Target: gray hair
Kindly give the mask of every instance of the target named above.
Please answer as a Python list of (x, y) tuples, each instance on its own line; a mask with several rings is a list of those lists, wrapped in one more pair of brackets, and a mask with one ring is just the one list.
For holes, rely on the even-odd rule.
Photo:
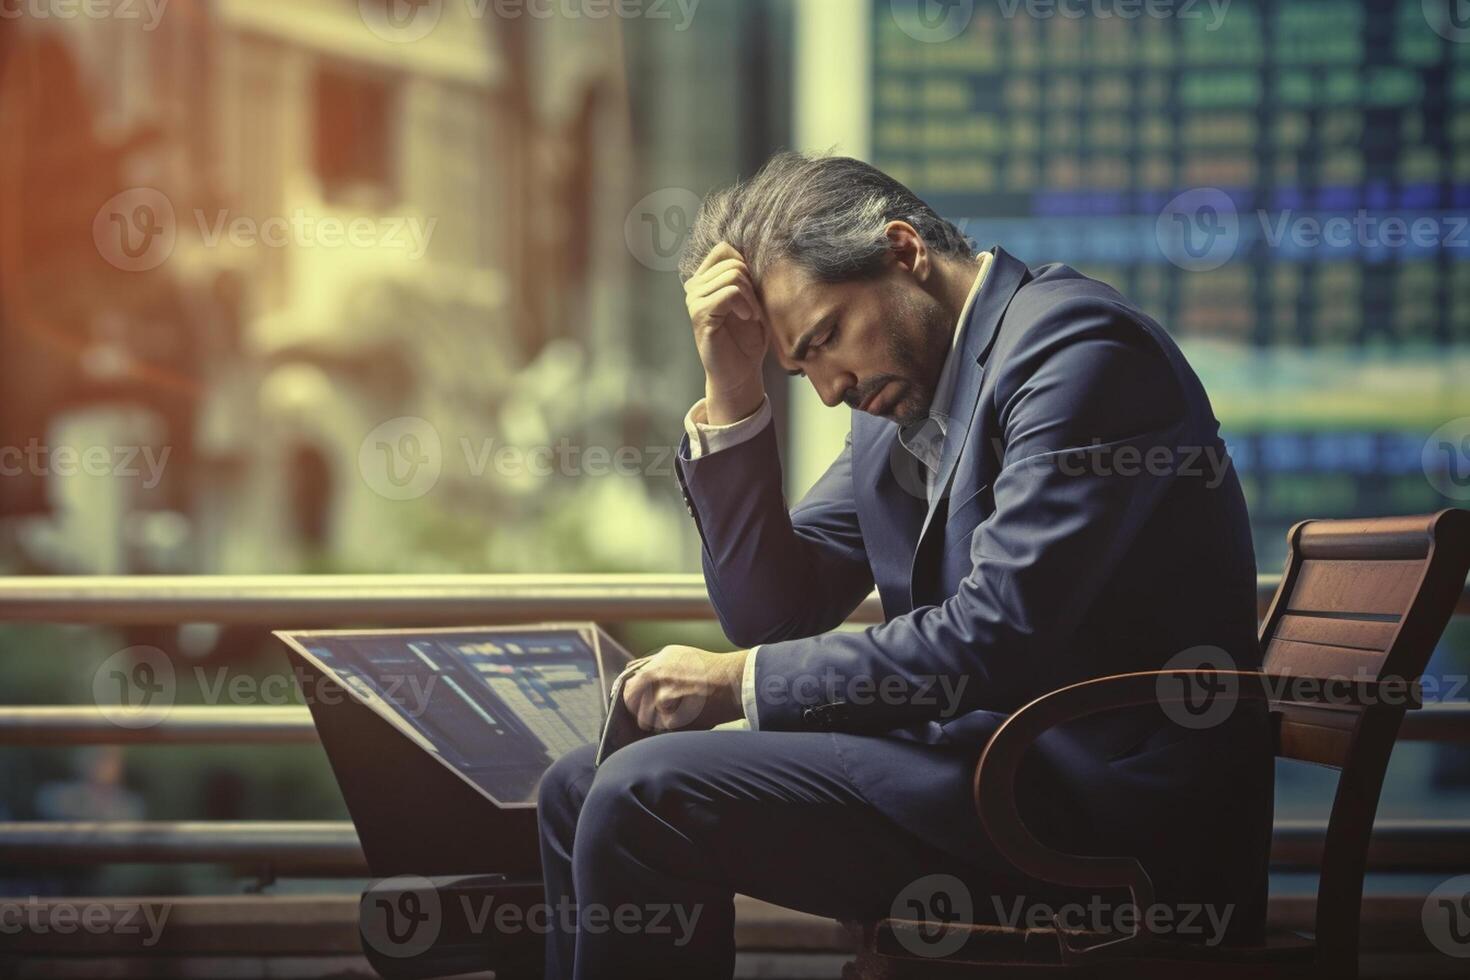
[(889, 222), (902, 219), (913, 227), (930, 249), (941, 255), (972, 256), (975, 249), (963, 233), (902, 184), (873, 166), (852, 158), (831, 156), (813, 157), (786, 151), (771, 158), (752, 179), (711, 193), (703, 203), (679, 258), (680, 280), (689, 280), (710, 250), (723, 240), (741, 252), (757, 282), (775, 259), (790, 259), (820, 282), (833, 282), (865, 278), (879, 273), (890, 244), (884, 231)]

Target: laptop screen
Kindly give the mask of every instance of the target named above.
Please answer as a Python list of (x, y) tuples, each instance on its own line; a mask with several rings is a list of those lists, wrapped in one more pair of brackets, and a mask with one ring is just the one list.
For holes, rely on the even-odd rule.
[(606, 707), (596, 630), (577, 627), (525, 628), (500, 629), (283, 633), (279, 635), (429, 752), (439, 755), (501, 806), (534, 805), (537, 782), (550, 763), (568, 751), (598, 739)]

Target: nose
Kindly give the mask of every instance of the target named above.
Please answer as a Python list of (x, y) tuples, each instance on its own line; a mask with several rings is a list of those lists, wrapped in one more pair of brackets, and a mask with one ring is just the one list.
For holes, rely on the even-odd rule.
[(856, 377), (846, 372), (835, 374), (828, 378), (821, 378), (809, 372), (809, 377), (815, 390), (826, 407), (834, 408), (844, 403), (844, 394), (856, 386)]

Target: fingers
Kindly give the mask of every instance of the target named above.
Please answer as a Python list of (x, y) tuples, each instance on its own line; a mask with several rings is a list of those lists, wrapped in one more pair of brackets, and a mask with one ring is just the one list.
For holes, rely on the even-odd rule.
[(751, 320), (755, 318), (749, 315), (748, 302), (738, 285), (730, 285), (703, 300), (700, 305), (691, 311), (691, 317), (705, 316), (713, 318), (720, 318), (732, 313), (744, 320)]
[(663, 682), (660, 678), (652, 676), (654, 671), (640, 672), (626, 680), (623, 690), (624, 703), (635, 718), (640, 729), (646, 731), (663, 731), (669, 728), (666, 712), (660, 707), (660, 689)]
[(690, 295), (686, 300), (686, 308), (691, 319), (697, 325), (705, 318), (724, 316), (731, 313), (744, 320), (762, 323), (761, 309), (748, 278), (738, 271), (732, 271), (722, 276), (719, 281), (710, 285), (708, 292), (702, 295)]
[(646, 731), (659, 731), (656, 704), (656, 699), (650, 692), (649, 696), (642, 698), (640, 704), (637, 716), (639, 729)]
[(720, 263), (703, 273), (690, 278), (684, 285), (686, 296), (695, 297), (706, 294), (732, 280), (731, 273), (737, 274), (736, 278), (750, 284), (751, 280), (749, 267), (742, 260), (732, 259)]
[(685, 284), (685, 292), (696, 291), (708, 291), (702, 287), (728, 272), (732, 270), (737, 270), (749, 275), (748, 265), (742, 260), (737, 258), (722, 260), (703, 272), (691, 277)]
[(702, 721), (709, 698), (711, 664), (721, 659), (718, 655), (695, 648), (675, 645), (665, 647), (649, 659), (647, 666), (626, 679), (622, 688), (625, 705), (635, 718), (640, 729), (652, 732), (664, 732), (707, 727)]
[(680, 730), (684, 727), (681, 715), (682, 699), (673, 699), (668, 702), (657, 704), (655, 710), (654, 731), (673, 731)]
[(722, 260), (731, 258), (743, 260), (743, 258), (737, 250), (727, 242), (722, 241), (713, 247), (707, 254), (696, 271), (696, 276), (706, 271), (712, 266)]
[(697, 300), (708, 297), (728, 285), (737, 284), (741, 286), (749, 307), (748, 320), (759, 317), (760, 306), (756, 296), (749, 268), (739, 254), (726, 246), (729, 256), (712, 262), (708, 259), (714, 256), (718, 249), (712, 251), (705, 264), (685, 284), (686, 297), (692, 313), (698, 305)]
[(654, 700), (653, 686), (641, 672), (629, 677), (625, 682), (622, 691), (624, 705), (634, 716), (640, 729), (651, 730), (650, 725)]
[[(702, 298), (710, 296), (727, 286), (734, 285), (738, 287), (752, 312), (758, 313), (759, 305), (748, 272), (741, 266), (737, 265), (720, 271), (713, 271), (710, 277), (701, 285), (698, 293), (689, 295), (691, 299), (697, 297)], [(747, 316), (746, 319), (754, 319), (754, 316)]]
[(673, 680), (657, 667), (647, 670), (640, 670), (627, 679), (623, 688), (623, 700), (628, 709), (634, 715), (640, 730), (660, 732), (674, 730), (678, 721), (678, 710), (681, 699), (674, 697), (668, 689)]
[(707, 295), (733, 282), (740, 283), (749, 289), (753, 301), (754, 289), (749, 269), (741, 260), (728, 260), (717, 265), (705, 273), (690, 279), (685, 285), (686, 297), (693, 299)]

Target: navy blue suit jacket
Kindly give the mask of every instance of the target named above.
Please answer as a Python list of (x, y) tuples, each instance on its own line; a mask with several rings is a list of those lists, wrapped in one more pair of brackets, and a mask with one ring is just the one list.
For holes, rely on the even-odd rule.
[[(755, 681), (761, 730), (824, 729), (882, 735), (854, 777), (872, 803), (902, 825), (960, 851), (981, 829), (973, 822), (961, 828), (934, 794), (954, 791), (948, 782), (886, 768), (883, 745), (916, 741), (932, 747), (936, 767), (958, 756), (970, 765), (1003, 716), (1059, 686), (1110, 674), (1160, 668), (1175, 655), (1200, 645), (1220, 648), (1242, 668), (1260, 666), (1255, 613), (1256, 571), (1245, 504), (1207, 396), (1169, 334), (1110, 287), (1059, 263), (1032, 269), (998, 248), (962, 335), (959, 366), (934, 500), (927, 500), (919, 463), (898, 443), (895, 424), (854, 410), (848, 444), (796, 507), (787, 509), (772, 425), (748, 442), (692, 461), (682, 446), (678, 474), (701, 534), (706, 583), (725, 632), (738, 646), (760, 645)], [(1240, 708), (1225, 724), (1198, 731), (1175, 725), (1158, 708), (1098, 716), (1051, 734), (1041, 743), (1033, 791), (1056, 842), (1101, 853), (1122, 846), (1143, 858), (1164, 893), (1235, 905), (1235, 935), (1251, 935), (1263, 912), (1271, 814), (1272, 748), (1265, 714)], [(876, 585), (886, 622), (860, 631), (834, 631)]]

